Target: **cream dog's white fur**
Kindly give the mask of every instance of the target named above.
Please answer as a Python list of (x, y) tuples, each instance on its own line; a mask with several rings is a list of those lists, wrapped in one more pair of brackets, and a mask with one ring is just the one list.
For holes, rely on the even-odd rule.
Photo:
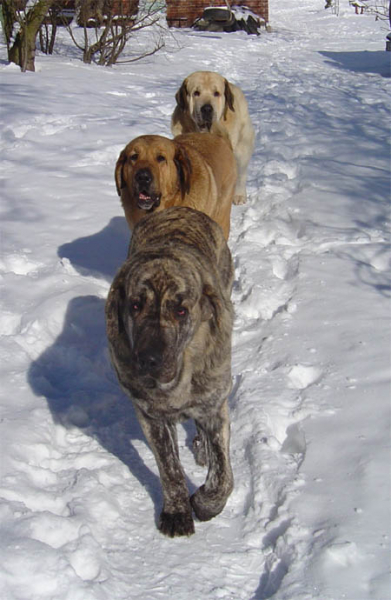
[(254, 146), (254, 129), (249, 115), (247, 102), (241, 89), (228, 81), (218, 73), (207, 71), (197, 71), (186, 77), (176, 94), (177, 105), (172, 116), (171, 127), (174, 136), (184, 133), (197, 132), (210, 132), (212, 125), (214, 130), (218, 127), (225, 131), (231, 142), (237, 165), (238, 174), (234, 200), (234, 204), (242, 204), (246, 202), (246, 190), (247, 170)]

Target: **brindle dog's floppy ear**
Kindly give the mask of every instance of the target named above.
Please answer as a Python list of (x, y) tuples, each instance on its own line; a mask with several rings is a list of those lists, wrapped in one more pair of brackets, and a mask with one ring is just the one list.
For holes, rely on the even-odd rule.
[(121, 195), (121, 189), (125, 186), (125, 182), (123, 176), (123, 167), (126, 161), (126, 153), (125, 148), (121, 153), (117, 161), (115, 171), (115, 179), (117, 192), (120, 197)]
[(213, 318), (215, 324), (218, 325), (220, 320), (220, 316), (222, 311), (222, 304), (219, 295), (213, 286), (207, 283), (203, 286), (203, 293), (201, 299), (201, 317), (203, 321), (205, 321)]
[(177, 92), (175, 96), (176, 101), (179, 108), (184, 111), (188, 110), (187, 89), (186, 84), (186, 80), (184, 80), (180, 88)]
[(176, 152), (174, 157), (174, 161), (177, 168), (179, 182), (182, 198), (184, 198), (185, 194), (190, 192), (191, 182), (191, 177), (192, 171), (191, 162), (185, 149), (182, 145), (176, 143)]
[(110, 343), (116, 350), (122, 353), (127, 352), (129, 348), (124, 321), (126, 302), (126, 296), (124, 276), (120, 272), (114, 280), (109, 292), (105, 307), (107, 335)]
[(234, 105), (234, 97), (229, 83), (226, 79), (224, 80), (225, 84), (225, 88), (224, 92), (225, 96), (224, 121), (226, 118), (228, 109), (229, 109), (234, 112), (235, 112)]

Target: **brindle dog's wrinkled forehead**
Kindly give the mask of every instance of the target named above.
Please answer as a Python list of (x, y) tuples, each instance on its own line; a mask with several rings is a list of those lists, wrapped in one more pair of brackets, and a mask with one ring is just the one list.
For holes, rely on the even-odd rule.
[(129, 298), (135, 295), (155, 296), (158, 299), (187, 299), (190, 301), (196, 302), (201, 295), (202, 289), (202, 281), (197, 269), (186, 260), (170, 259), (163, 259), (159, 256), (154, 257), (150, 255), (149, 260), (145, 260), (145, 253), (143, 253), (143, 259), (142, 264), (135, 258), (128, 273), (126, 288), (126, 293)]

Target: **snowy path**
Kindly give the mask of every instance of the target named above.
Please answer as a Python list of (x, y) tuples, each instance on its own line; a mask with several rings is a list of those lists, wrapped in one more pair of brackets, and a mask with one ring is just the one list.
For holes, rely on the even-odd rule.
[[(389, 103), (384, 98), (384, 83), (357, 77), (356, 70), (339, 72), (334, 63), (343, 53), (305, 51), (306, 36), (298, 48), (277, 52), (274, 46), (268, 55), (263, 54), (260, 76), (250, 72), (247, 80), (257, 84), (248, 94), (249, 101), (262, 98), (257, 116), (259, 152), (252, 173), (257, 173), (252, 202), (234, 222), (232, 248), (237, 261), (238, 285), (235, 295), (238, 323), (234, 347), (234, 372), (240, 372), (244, 393), (235, 399), (233, 425), (242, 432), (246, 425), (244, 459), (238, 470), (243, 477), (237, 489), (244, 490), (246, 480), (252, 482), (251, 509), (246, 522), (251, 533), (247, 542), (258, 542), (263, 562), (259, 561), (260, 583), (253, 598), (270, 598), (280, 590), (279, 599), (296, 597), (349, 598), (386, 598), (384, 581), (367, 583), (376, 562), (368, 551), (366, 569), (354, 543), (339, 543), (337, 533), (324, 530), (320, 519), (296, 519), (301, 504), (300, 493), (305, 481), (299, 469), (306, 455), (307, 445), (300, 423), (305, 419), (335, 414), (341, 408), (329, 394), (340, 386), (356, 394), (356, 378), (349, 374), (355, 348), (360, 347), (364, 329), (370, 337), (371, 324), (369, 316), (365, 316), (366, 304), (375, 289), (384, 291), (383, 316), (387, 319), (386, 291), (389, 287), (389, 164), (387, 160)], [(336, 577), (335, 591), (328, 596), (325, 590), (318, 596), (313, 562), (330, 577)], [(360, 334), (352, 335), (341, 318), (340, 306), (350, 306), (360, 324)], [(379, 513), (372, 515), (372, 525), (378, 540), (385, 540), (384, 529), (374, 524), (381, 514), (380, 523), (387, 523), (387, 510), (379, 504)], [(353, 352), (346, 364), (333, 362), (333, 354), (340, 343)], [(314, 480), (327, 502), (333, 497), (315, 473), (320, 461), (316, 455)], [(353, 304), (350, 296), (361, 283), (372, 288)], [(346, 437), (344, 420), (335, 437), (330, 434), (329, 443), (341, 445), (338, 434)], [(379, 376), (384, 383), (388, 360), (379, 352), (377, 358), (384, 370)], [(359, 499), (362, 482), (351, 486), (352, 498)], [(352, 593), (352, 573), (363, 590)], [(329, 293), (335, 297), (334, 315), (329, 304)], [(387, 446), (387, 428), (382, 429), (383, 447)], [(340, 572), (340, 564), (349, 566), (349, 573)], [(387, 557), (383, 553), (382, 569), (387, 570)], [(344, 289), (346, 278), (350, 279), (350, 290)], [(323, 303), (327, 316), (318, 313)], [(303, 521), (316, 526), (312, 529), (303, 526)], [(266, 534), (261, 540), (256, 535), (263, 530)], [(300, 516), (313, 510), (307, 506)], [(377, 482), (387, 495), (387, 487)], [(348, 459), (355, 460), (353, 449)], [(248, 352), (251, 347), (258, 360)], [(381, 459), (386, 471), (387, 460)], [(330, 328), (329, 336), (323, 330)]]
[[(0, 158), (5, 170), (5, 201), (1, 269), (5, 288), (2, 298), (0, 361), (2, 408), (1, 554), (3, 597), (7, 600), (127, 600), (200, 598), (234, 600), (312, 600), (386, 600), (387, 544), (387, 478), (387, 394), (389, 287), (388, 210), (389, 178), (387, 121), (390, 109), (384, 76), (387, 66), (375, 38), (370, 56), (353, 57), (371, 37), (366, 29), (341, 53), (340, 43), (355, 30), (350, 19), (334, 20), (316, 12), (308, 25), (303, 7), (295, 33), (290, 27), (290, 10), (281, 14), (282, 26), (273, 34), (259, 38), (210, 36), (200, 58), (199, 35), (178, 34), (168, 55), (156, 55), (150, 63), (104, 70), (63, 59), (41, 59), (42, 71), (23, 77), (11, 67), (2, 71), (10, 92), (3, 104), (5, 120)], [(209, 523), (196, 523), (196, 535), (189, 539), (165, 540), (153, 526), (162, 502), (157, 470), (128, 401), (122, 396), (108, 360), (102, 308), (112, 277), (126, 254), (128, 234), (114, 186), (113, 169), (119, 152), (128, 140), (141, 133), (168, 133), (174, 93), (183, 76), (199, 68), (218, 70), (244, 88), (257, 132), (256, 150), (250, 168), (248, 205), (234, 208), (230, 244), (236, 267), (233, 369), (234, 387), (230, 400), (235, 489), (223, 514)], [(204, 470), (196, 466), (189, 448), (193, 433), (191, 423), (179, 428), (182, 459), (191, 491), (204, 480)], [(378, 499), (362, 490), (379, 489)], [(374, 412), (366, 413), (368, 399)]]

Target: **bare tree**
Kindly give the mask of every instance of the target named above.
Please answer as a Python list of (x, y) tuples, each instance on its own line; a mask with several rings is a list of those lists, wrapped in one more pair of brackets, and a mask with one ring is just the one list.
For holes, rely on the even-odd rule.
[(367, 12), (375, 15), (376, 20), (388, 20), (391, 26), (391, 0), (368, 0), (366, 8)]
[(37, 0), (29, 6), (26, 1), (20, 0), (3, 0), (2, 4), (3, 8), (4, 30), (6, 39), (8, 54), (8, 59), (18, 65), (23, 72), (28, 71), (35, 71), (35, 56), (36, 40), (38, 32), (54, 0)]
[[(139, 0), (129, 0), (125, 3), (112, 0), (78, 0), (77, 21), (83, 30), (82, 40), (77, 39), (75, 32), (70, 26), (69, 29), (73, 42), (83, 53), (83, 61), (87, 63), (95, 62), (100, 65), (110, 66), (117, 62), (131, 36), (142, 29), (153, 25), (158, 22), (159, 3), (156, 1), (148, 3), (148, 7), (139, 8)], [(165, 45), (160, 37), (152, 48), (137, 59), (155, 52)]]
[(53, 54), (57, 31), (58, 26), (64, 26), (70, 24), (74, 15), (74, 0), (53, 0), (46, 16), (43, 21), (39, 30), (39, 42), (41, 51), (46, 54)]

